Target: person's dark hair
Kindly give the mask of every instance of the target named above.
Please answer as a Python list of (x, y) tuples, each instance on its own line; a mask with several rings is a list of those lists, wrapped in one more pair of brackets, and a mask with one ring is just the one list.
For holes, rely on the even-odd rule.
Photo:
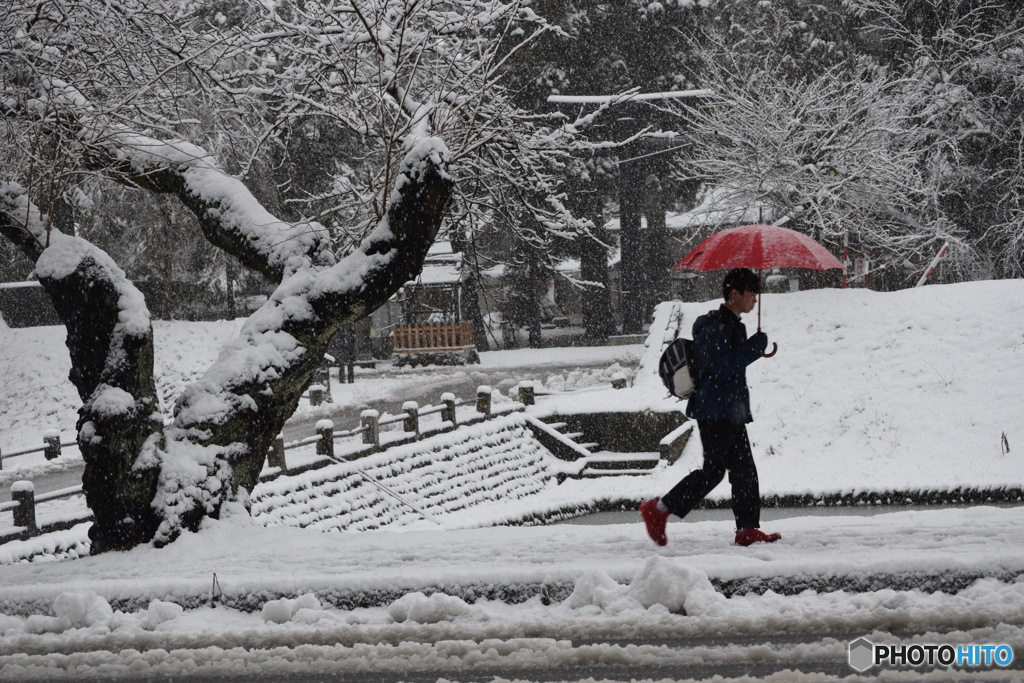
[(752, 270), (743, 268), (730, 270), (726, 275), (722, 284), (723, 299), (728, 300), (730, 291), (734, 289), (739, 293), (752, 292), (760, 294), (760, 283), (758, 277)]

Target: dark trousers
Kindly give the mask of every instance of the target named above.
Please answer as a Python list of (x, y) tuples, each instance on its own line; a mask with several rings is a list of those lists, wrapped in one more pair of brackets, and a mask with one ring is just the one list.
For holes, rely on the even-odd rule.
[(732, 489), (732, 508), (736, 521), (737, 529), (759, 527), (760, 506), (759, 483), (745, 424), (728, 421), (710, 420), (697, 422), (704, 451), (703, 468), (692, 472), (679, 482), (661, 501), (675, 516), (684, 517), (720, 483), (727, 471)]

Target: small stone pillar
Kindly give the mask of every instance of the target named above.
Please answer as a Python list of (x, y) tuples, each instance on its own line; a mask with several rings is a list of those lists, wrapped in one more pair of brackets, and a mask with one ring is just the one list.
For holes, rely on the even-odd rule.
[(320, 437), (316, 444), (316, 454), (334, 458), (333, 421), (324, 419), (317, 422), (316, 427), (316, 434)]
[(492, 390), (490, 386), (482, 385), (478, 387), (477, 394), (477, 398), (476, 411), (489, 418), (492, 413)]
[(441, 417), (442, 421), (451, 423), (452, 428), (457, 427), (456, 406), (456, 398), (454, 394), (449, 392), (441, 394), (440, 400), (445, 405), (441, 413)]
[(53, 430), (49, 430), (43, 434), (44, 448), (44, 455), (47, 460), (52, 460), (61, 456), (61, 451), (60, 432)]
[(402, 409), (406, 416), (403, 423), (403, 428), (405, 432), (414, 433), (418, 439), (420, 435), (419, 416), (419, 409), (417, 401), (407, 401), (402, 405)]
[(535, 405), (535, 386), (533, 382), (522, 382), (519, 386), (519, 401), (526, 406)]
[(287, 472), (287, 468), (283, 434), (278, 434), (273, 441), (271, 450), (268, 456), (268, 465), (271, 467), (278, 467), (283, 472)]
[(323, 385), (316, 384), (309, 386), (309, 398), (311, 406), (320, 406), (324, 401), (325, 393), (325, 389)]
[(371, 445), (376, 449), (380, 449), (380, 440), (379, 411), (372, 409), (368, 409), (361, 412), (361, 425), (363, 429), (363, 442)]
[(18, 480), (11, 487), (11, 496), (13, 501), (19, 503), (18, 507), (13, 510), (13, 522), (15, 527), (26, 527), (30, 535), (39, 534), (36, 519), (34, 493), (34, 486), (31, 481)]
[(625, 375), (621, 373), (615, 373), (611, 379), (613, 389), (625, 389), (627, 386), (627, 381)]
[(312, 402), (312, 391), (314, 386), (319, 386), (321, 390), (321, 402), (333, 403), (333, 400), (330, 387), (330, 365), (334, 358), (326, 354), (312, 376), (310, 389), (311, 395), (311, 404)]

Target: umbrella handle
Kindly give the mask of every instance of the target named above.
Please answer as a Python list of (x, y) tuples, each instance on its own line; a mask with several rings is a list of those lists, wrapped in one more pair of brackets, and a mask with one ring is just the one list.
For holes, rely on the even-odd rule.
[(772, 341), (772, 351), (763, 354), (763, 358), (769, 358), (775, 356), (778, 350), (778, 347), (776, 343)]

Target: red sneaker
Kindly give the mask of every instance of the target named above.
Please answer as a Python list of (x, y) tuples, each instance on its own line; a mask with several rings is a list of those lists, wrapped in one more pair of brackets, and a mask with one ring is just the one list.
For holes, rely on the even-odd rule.
[(772, 543), (781, 539), (781, 535), (777, 533), (766, 534), (759, 529), (753, 527), (736, 531), (734, 544), (746, 547), (754, 543), (761, 542)]
[(652, 500), (642, 503), (639, 508), (648, 533), (651, 539), (659, 546), (663, 546), (667, 545), (666, 524), (670, 512), (660, 512), (657, 505), (659, 497)]

